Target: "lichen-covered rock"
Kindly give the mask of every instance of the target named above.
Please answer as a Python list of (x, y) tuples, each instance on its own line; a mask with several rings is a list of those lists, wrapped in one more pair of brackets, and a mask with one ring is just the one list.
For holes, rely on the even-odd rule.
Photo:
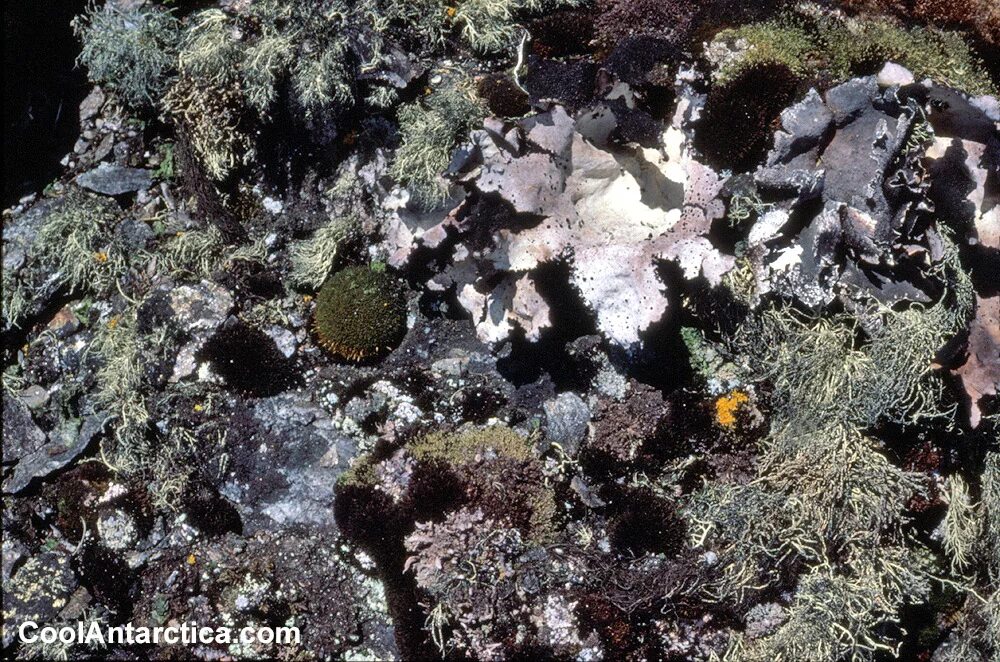
[(148, 170), (124, 167), (112, 164), (102, 163), (96, 168), (77, 176), (77, 183), (82, 187), (101, 194), (115, 196), (147, 189), (152, 185), (152, 173)]
[[(474, 133), (459, 162), (453, 164), (454, 176), (471, 191), (497, 195), (509, 205), (509, 212), (500, 212), (494, 225), (484, 227), (475, 210), (462, 205), (441, 222), (441, 229), (454, 226), (471, 240), (454, 250), (451, 267), (432, 281), (432, 288), (455, 288), (461, 305), (471, 314), (481, 339), (494, 343), (505, 340), (517, 326), (534, 342), (551, 323), (550, 305), (538, 288), (538, 270), (543, 264), (565, 260), (571, 265), (570, 282), (595, 316), (599, 331), (614, 344), (628, 348), (640, 345), (640, 333), (662, 317), (669, 303), (657, 267), (661, 260), (677, 261), (687, 278), (703, 276), (715, 285), (732, 266), (734, 260), (718, 251), (705, 236), (725, 210), (718, 197), (723, 183), (716, 172), (693, 159), (679, 127), (667, 129), (660, 148), (618, 147), (607, 142), (616, 122), (608, 110), (599, 108), (574, 118), (560, 105), (553, 110), (521, 120), (510, 127), (498, 120), (487, 120), (485, 128)], [(391, 246), (398, 262), (404, 263), (410, 255)], [(406, 223), (398, 215), (390, 224)]]
[(67, 604), (70, 597), (78, 585), (78, 580), (72, 569), (69, 555), (59, 551), (43, 551), (29, 557), (14, 573), (9, 582), (4, 581), (3, 602), (3, 644), (6, 649), (15, 640), (19, 626), (28, 621), (33, 621), (41, 627), (46, 623), (51, 622)]

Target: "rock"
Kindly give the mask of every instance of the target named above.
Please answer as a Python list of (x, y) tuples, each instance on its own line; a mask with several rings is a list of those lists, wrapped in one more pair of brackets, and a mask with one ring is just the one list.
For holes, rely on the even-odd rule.
[(833, 120), (833, 115), (815, 89), (811, 89), (802, 101), (781, 112), (781, 130), (775, 133), (775, 146), (768, 155), (767, 162), (769, 166), (790, 161), (793, 157), (811, 150), (819, 144)]
[(63, 339), (67, 338), (77, 331), (80, 326), (80, 320), (68, 305), (60, 309), (48, 324), (47, 328), (55, 334), (58, 338)]
[[(82, 426), (77, 422), (66, 421), (49, 435), (49, 441), (21, 455), (14, 468), (13, 474), (4, 482), (3, 491), (9, 493), (16, 493), (26, 488), (33, 479), (44, 477), (66, 466), (82, 453), (94, 438), (102, 429), (107, 420), (103, 415), (92, 415), (84, 420)], [(35, 426), (34, 430), (27, 428), (22, 415), (19, 421), (22, 430), (26, 429), (31, 438), (22, 438), (19, 451), (23, 452), (26, 448), (24, 444), (36, 444), (41, 430)], [(10, 432), (5, 398), (4, 418), (5, 422), (4, 441), (5, 461), (10, 457), (7, 453), (6, 446)]]
[(902, 66), (893, 62), (886, 62), (876, 77), (878, 84), (883, 87), (903, 86), (913, 84), (915, 81), (914, 75), (909, 70)]
[(49, 402), (49, 394), (47, 390), (41, 386), (37, 385), (31, 385), (21, 391), (18, 395), (19, 399), (31, 410), (38, 410), (44, 407)]
[(29, 550), (21, 541), (11, 535), (5, 535), (2, 542), (2, 578), (3, 586), (8, 586), (15, 569), (28, 554)]
[(184, 285), (173, 290), (170, 294), (170, 305), (174, 313), (174, 321), (179, 327), (189, 332), (203, 331), (208, 332), (214, 331), (226, 318), (233, 305), (233, 299), (228, 290), (221, 286), (207, 281), (202, 281), (199, 285), (193, 286)]
[(230, 434), (227, 441), (233, 447), (230, 480), (220, 488), (221, 494), (234, 503), (242, 518), (245, 532), (281, 529), (302, 525), (336, 528), (332, 504), (337, 477), (346, 470), (357, 451), (357, 441), (343, 434), (324, 410), (299, 393), (287, 393), (260, 400), (241, 435)]
[(865, 77), (851, 80), (828, 90), (825, 95), (828, 108), (832, 111), (837, 126), (842, 126), (869, 108), (871, 102), (878, 93), (877, 82), (874, 77)]
[(578, 475), (573, 477), (570, 483), (571, 488), (580, 498), (585, 505), (591, 508), (598, 508), (607, 505), (586, 482), (581, 476)]
[(114, 134), (110, 133), (106, 133), (99, 141), (91, 156), (92, 162), (99, 162), (109, 155), (113, 149), (115, 140), (114, 139)]
[(273, 340), (277, 348), (285, 358), (290, 358), (295, 354), (297, 347), (297, 342), (294, 334), (286, 328), (273, 325), (266, 330), (266, 334)]
[(577, 454), (581, 443), (586, 436), (588, 424), (590, 420), (590, 410), (584, 401), (575, 393), (567, 392), (545, 402), (543, 406), (546, 418), (546, 437), (549, 442), (559, 444), (568, 456), (573, 457)]
[(13, 464), (25, 456), (40, 449), (45, 443), (46, 435), (35, 423), (25, 403), (5, 393), (3, 393), (3, 433), (2, 437), (3, 459), (3, 464)]
[(34, 621), (39, 627), (55, 619), (79, 584), (73, 572), (68, 555), (57, 551), (46, 551), (31, 557), (16, 571), (12, 580), (5, 584), (3, 596), (3, 645), (5, 649), (15, 640), (18, 626), (27, 621)]
[(144, 169), (124, 167), (124, 166), (102, 163), (95, 168), (79, 175), (76, 180), (81, 187), (106, 195), (119, 195), (149, 188), (153, 184), (152, 171)]
[(105, 96), (100, 87), (95, 86), (87, 96), (81, 103), (79, 109), (79, 116), (81, 121), (89, 120), (98, 114), (105, 101)]
[(146, 223), (132, 218), (128, 218), (119, 223), (116, 227), (115, 232), (124, 246), (129, 252), (133, 252), (146, 249), (155, 236), (153, 231)]
[(97, 529), (101, 542), (110, 549), (118, 551), (124, 551), (130, 549), (138, 539), (138, 533), (135, 520), (131, 515), (119, 509), (114, 509), (99, 516), (97, 523)]

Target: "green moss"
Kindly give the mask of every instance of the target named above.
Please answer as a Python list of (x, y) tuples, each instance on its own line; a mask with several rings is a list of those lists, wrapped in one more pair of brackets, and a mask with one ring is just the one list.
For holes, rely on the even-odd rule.
[(459, 138), (465, 136), (472, 127), (483, 119), (485, 111), (481, 105), (475, 101), (471, 91), (461, 85), (440, 89), (422, 101), (405, 106), (398, 111), (402, 143), (390, 168), (391, 177), (408, 189), (415, 204), (422, 209), (430, 210), (444, 202), (447, 196), (447, 186), (441, 176), (448, 165), (451, 153)]
[(94, 5), (83, 15), (74, 20), (74, 29), (82, 44), (79, 62), (87, 68), (91, 80), (108, 86), (127, 104), (134, 107), (152, 106), (163, 91), (174, 68), (180, 23), (169, 12), (149, 5), (133, 3), (125, 9), (109, 3), (99, 9)]
[(721, 31), (716, 35), (715, 43), (727, 43), (739, 50), (745, 47), (745, 52), (722, 62), (714, 73), (715, 81), (722, 83), (732, 80), (748, 69), (761, 64), (782, 64), (804, 79), (821, 78), (830, 83), (837, 83), (855, 75), (873, 73), (886, 61), (893, 61), (911, 70), (918, 79), (929, 78), (974, 94), (995, 93), (995, 87), (982, 64), (959, 33), (931, 28), (916, 27), (908, 28), (886, 18), (849, 19), (808, 8), (801, 13)]
[(422, 462), (437, 461), (453, 466), (464, 465), (488, 454), (516, 460), (528, 460), (533, 457), (531, 442), (508, 428), (501, 426), (495, 426), (482, 429), (475, 429), (459, 433), (434, 433), (427, 435), (408, 448), (415, 459)]
[(391, 274), (365, 266), (355, 266), (338, 271), (324, 284), (318, 295), (314, 321), (314, 329), (321, 344), (331, 352), (349, 360), (361, 360), (379, 356), (399, 344), (406, 332), (406, 304), (403, 286)]
[(338, 485), (342, 487), (372, 487), (376, 484), (375, 464), (370, 455), (364, 455), (356, 460), (352, 466), (338, 477)]
[(738, 58), (726, 62), (714, 72), (714, 80), (722, 85), (738, 77), (741, 73), (761, 64), (781, 64), (802, 78), (809, 75), (813, 72), (808, 63), (811, 55), (818, 47), (814, 36), (800, 22), (792, 18), (785, 18), (778, 20), (750, 24), (733, 29), (726, 29), (716, 35), (715, 41), (729, 43), (739, 48), (746, 44), (747, 51)]

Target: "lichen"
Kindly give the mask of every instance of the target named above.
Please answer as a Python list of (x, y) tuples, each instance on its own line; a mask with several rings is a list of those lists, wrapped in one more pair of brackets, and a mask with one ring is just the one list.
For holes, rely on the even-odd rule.
[(74, 29), (83, 46), (78, 61), (87, 68), (91, 80), (106, 85), (126, 103), (134, 107), (153, 107), (166, 87), (175, 65), (177, 43), (180, 32), (180, 23), (171, 12), (145, 3), (132, 3), (122, 7), (109, 3), (100, 8), (93, 5), (73, 22)]
[(418, 208), (426, 210), (435, 208), (447, 199), (448, 185), (441, 176), (448, 165), (451, 153), (459, 139), (483, 117), (484, 111), (472, 96), (472, 92), (466, 85), (459, 84), (433, 92), (422, 100), (404, 106), (398, 111), (402, 144), (395, 154), (389, 173), (409, 191), (412, 201)]
[(334, 218), (318, 229), (311, 238), (295, 242), (290, 246), (289, 253), (291, 265), (290, 280), (295, 286), (318, 289), (328, 277), (335, 264), (340, 247), (349, 237), (357, 222), (355, 218)]

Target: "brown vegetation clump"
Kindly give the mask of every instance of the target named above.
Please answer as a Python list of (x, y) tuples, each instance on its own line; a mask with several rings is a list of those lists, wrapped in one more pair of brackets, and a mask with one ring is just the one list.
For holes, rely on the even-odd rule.
[[(731, 81), (713, 87), (708, 96), (701, 125), (696, 135), (695, 144), (715, 168), (730, 168), (737, 172), (749, 171), (763, 158), (771, 146), (775, 125), (782, 110), (794, 100), (799, 79), (789, 68), (781, 64), (769, 64), (761, 63), (748, 68)], [(733, 136), (741, 136), (737, 141)]]

